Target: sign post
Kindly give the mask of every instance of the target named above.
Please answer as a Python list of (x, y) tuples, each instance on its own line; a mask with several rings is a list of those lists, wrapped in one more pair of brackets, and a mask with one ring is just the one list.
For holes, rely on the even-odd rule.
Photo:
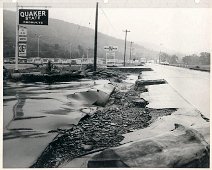
[(111, 46), (104, 46), (104, 50), (106, 51), (106, 65), (108, 65), (108, 63), (113, 63), (114, 66), (115, 64), (115, 51), (119, 50), (118, 49), (118, 48), (119, 47), (115, 46), (109, 45)]
[(18, 56), (21, 57), (26, 57), (27, 51), (27, 43), (26, 45), (27, 41), (27, 28), (19, 25), (19, 31), (18, 29), (19, 35), (19, 39), (18, 39), (19, 41), (18, 46), (19, 44), (18, 49), (19, 49), (18, 52)]
[(108, 63), (111, 64), (115, 65), (115, 52), (106, 52), (106, 65), (108, 65)]
[(116, 51), (118, 50), (118, 48), (119, 47), (115, 46), (109, 45), (111, 46), (104, 46), (104, 50), (107, 51), (111, 51), (109, 52)]
[(40, 9), (19, 9), (18, 2), (16, 2), (16, 38), (15, 57), (15, 70), (18, 70), (18, 57), (21, 56), (25, 56), (26, 58), (26, 49), (27, 35), (27, 31), (26, 27), (21, 26), (19, 26), (23, 24), (26, 25), (48, 25), (48, 10)]
[(18, 12), (18, 2), (16, 2), (16, 38), (15, 53), (15, 69), (17, 72), (18, 68), (18, 30), (19, 32), (18, 28), (19, 30), (18, 25), (19, 21)]

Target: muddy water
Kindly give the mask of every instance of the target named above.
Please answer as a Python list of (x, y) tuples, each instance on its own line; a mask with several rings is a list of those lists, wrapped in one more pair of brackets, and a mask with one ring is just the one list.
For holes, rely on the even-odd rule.
[(56, 134), (47, 132), (60, 128), (70, 127), (78, 123), (81, 118), (87, 113), (95, 111), (97, 109), (92, 104), (96, 101), (92, 101), (89, 97), (77, 100), (76, 98), (70, 97), (71, 96), (78, 92), (83, 92), (93, 87), (106, 82), (105, 80), (99, 81), (84, 80), (76, 82), (61, 83), (50, 85), (39, 83), (34, 84), (12, 83), (8, 83), (4, 84), (3, 92), (4, 94), (3, 101), (4, 107), (3, 109), (4, 113), (3, 119), (4, 123), (3, 128), (4, 138), (3, 146), (4, 150), (3, 155), (4, 168), (21, 167), (28, 167), (32, 164), (45, 148), (54, 138)]

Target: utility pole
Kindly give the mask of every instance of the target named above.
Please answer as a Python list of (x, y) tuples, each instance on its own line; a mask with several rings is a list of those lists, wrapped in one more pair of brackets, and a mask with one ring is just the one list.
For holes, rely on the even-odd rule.
[(98, 24), (98, 1), (96, 4), (96, 11), (95, 26), (95, 35), (94, 50), (94, 71), (96, 71), (97, 65), (97, 38)]
[(126, 51), (126, 45), (127, 33), (130, 32), (130, 31), (126, 29), (127, 30), (122, 31), (125, 32), (125, 42), (124, 55), (124, 65), (125, 67), (125, 63)]
[(130, 45), (130, 61), (131, 59), (132, 47), (133, 42), (131, 40)]

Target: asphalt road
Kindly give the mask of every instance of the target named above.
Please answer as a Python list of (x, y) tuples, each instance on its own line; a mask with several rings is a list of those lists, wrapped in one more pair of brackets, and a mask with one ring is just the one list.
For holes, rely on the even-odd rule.
[(152, 65), (148, 65), (157, 73), (154, 76), (154, 78), (164, 78), (175, 91), (188, 102), (201, 112), (204, 115), (208, 118), (210, 117), (210, 73), (206, 72), (199, 71), (176, 67), (163, 65), (154, 64), (150, 64)]

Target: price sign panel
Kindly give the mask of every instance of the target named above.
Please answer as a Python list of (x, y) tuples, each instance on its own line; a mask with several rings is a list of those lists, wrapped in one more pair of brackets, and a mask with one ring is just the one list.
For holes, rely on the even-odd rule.
[(26, 43), (19, 43), (19, 49), (18, 47), (19, 51), (19, 57), (26, 57), (26, 51), (27, 47)]
[(20, 37), (19, 35), (19, 42), (27, 42), (27, 37)]
[(18, 40), (20, 42), (27, 42), (27, 28), (22, 26), (19, 26), (18, 33), (19, 33)]
[(27, 28), (22, 26), (19, 26), (19, 36), (27, 36)]

